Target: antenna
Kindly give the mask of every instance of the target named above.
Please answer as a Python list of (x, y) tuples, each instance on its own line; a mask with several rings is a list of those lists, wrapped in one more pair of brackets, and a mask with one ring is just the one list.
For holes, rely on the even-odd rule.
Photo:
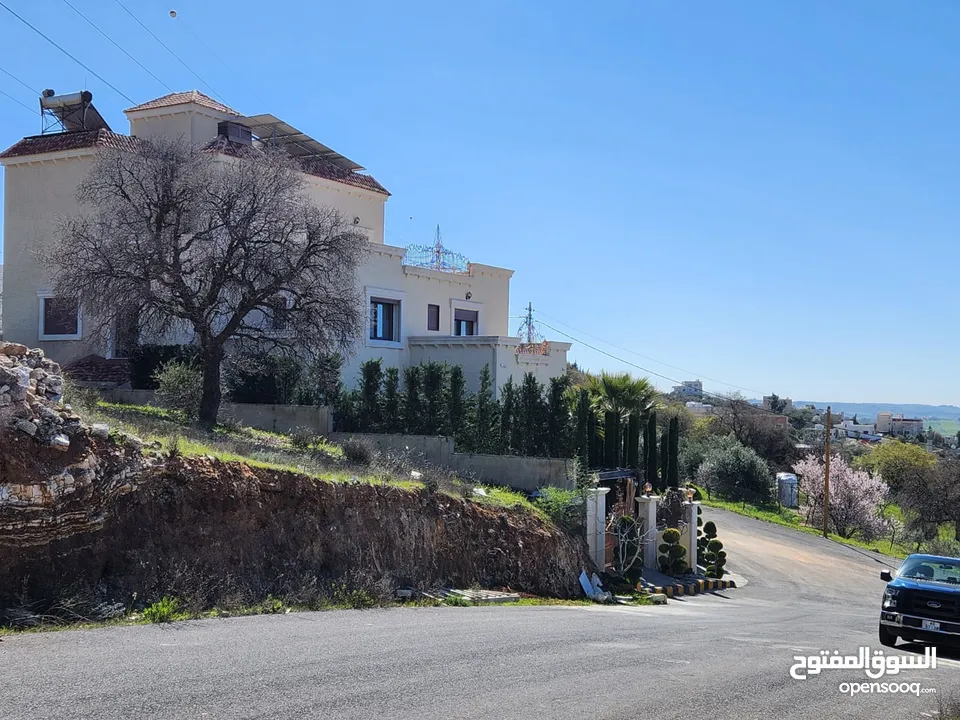
[(534, 310), (532, 306), (532, 302), (528, 302), (527, 310), (522, 323), (518, 331), (518, 335), (524, 340), (517, 346), (517, 354), (540, 355), (549, 355), (549, 345), (537, 329), (533, 316)]

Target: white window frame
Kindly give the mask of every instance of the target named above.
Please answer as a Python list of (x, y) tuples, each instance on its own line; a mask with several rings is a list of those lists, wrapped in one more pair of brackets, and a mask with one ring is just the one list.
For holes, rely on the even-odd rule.
[[(405, 340), (404, 324), (406, 292), (402, 291), (369, 286), (365, 287), (365, 306), (364, 339), (366, 347), (397, 348), (402, 348)], [(397, 303), (400, 316), (394, 320), (397, 326), (397, 339), (392, 341), (372, 339), (370, 335), (371, 330), (370, 307), (372, 299), (380, 299)]]
[(73, 341), (82, 339), (82, 309), (78, 303), (77, 312), (77, 332), (72, 334), (45, 334), (44, 319), (45, 304), (46, 300), (58, 297), (54, 292), (45, 290), (37, 292), (38, 298), (38, 341)]
[[(475, 337), (484, 335), (484, 315), (483, 310), (484, 304), (480, 302), (451, 298), (450, 303), (450, 317), (449, 332), (450, 336), (463, 337)], [(477, 321), (476, 334), (472, 336), (455, 336), (455, 330), (456, 326), (455, 315), (457, 309), (473, 311), (477, 311)]]

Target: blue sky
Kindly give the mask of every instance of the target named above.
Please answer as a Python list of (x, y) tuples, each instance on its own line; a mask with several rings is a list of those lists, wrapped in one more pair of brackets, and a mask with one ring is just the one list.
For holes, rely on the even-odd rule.
[[(118, 43), (175, 90), (200, 89), (245, 113), (272, 112), (363, 165), (394, 193), (387, 206), (387, 243), (429, 242), (438, 223), (448, 246), (479, 262), (513, 267), (512, 314), (519, 315), (528, 300), (553, 327), (626, 360), (677, 380), (701, 376), (711, 391), (853, 401), (960, 404), (960, 386), (952, 380), (960, 341), (955, 331), (960, 181), (960, 98), (960, 6), (948, 0), (911, 4), (876, 0), (695, 3), (611, 2), (595, 6), (570, 2), (402, 3), (231, 3), (125, 0), (125, 4), (208, 84), (177, 62), (113, 0), (70, 0)], [(36, 90), (74, 91), (86, 86), (114, 130), (127, 131), (122, 110), (132, 104), (0, 8), (6, 51), (0, 65)], [(59, 1), (2, 0), (137, 103), (168, 92)], [(39, 116), (0, 96), (0, 145), (39, 131)], [(571, 357), (590, 369), (637, 369), (575, 342)], [(33, 108), (37, 96), (0, 72), (0, 89)]]

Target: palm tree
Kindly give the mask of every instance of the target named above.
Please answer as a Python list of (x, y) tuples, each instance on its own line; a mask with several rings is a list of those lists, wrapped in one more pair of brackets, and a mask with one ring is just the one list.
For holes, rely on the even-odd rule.
[(595, 407), (600, 413), (612, 412), (617, 414), (624, 421), (633, 413), (645, 414), (653, 407), (658, 393), (646, 377), (636, 378), (625, 372), (617, 373), (602, 372), (599, 376), (590, 376), (588, 388)]

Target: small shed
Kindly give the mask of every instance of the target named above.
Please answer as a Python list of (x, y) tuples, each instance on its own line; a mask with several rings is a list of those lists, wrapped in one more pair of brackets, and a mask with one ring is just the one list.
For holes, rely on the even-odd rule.
[(777, 491), (780, 504), (786, 507), (795, 508), (799, 506), (798, 497), (798, 492), (799, 480), (795, 474), (782, 472), (776, 474)]

